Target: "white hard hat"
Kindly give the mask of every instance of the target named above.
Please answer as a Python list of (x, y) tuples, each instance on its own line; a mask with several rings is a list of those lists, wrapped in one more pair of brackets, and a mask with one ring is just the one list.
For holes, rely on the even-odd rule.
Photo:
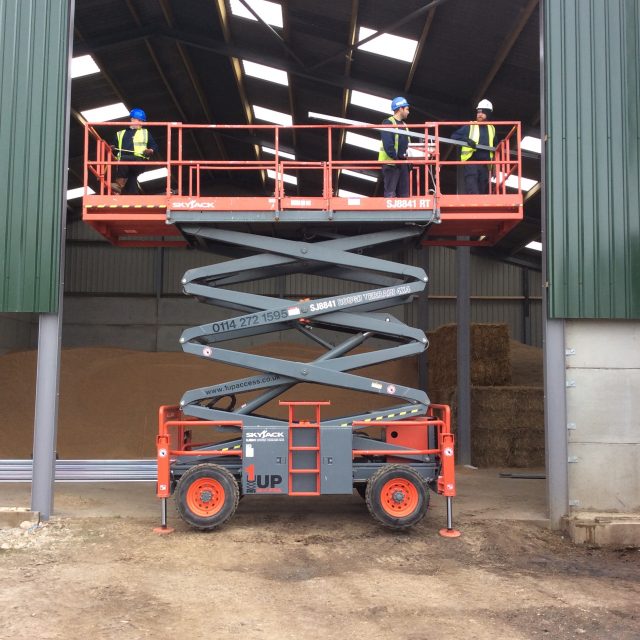
[(493, 111), (493, 107), (492, 103), (488, 100), (484, 99), (479, 102), (477, 106), (477, 110), (486, 110)]

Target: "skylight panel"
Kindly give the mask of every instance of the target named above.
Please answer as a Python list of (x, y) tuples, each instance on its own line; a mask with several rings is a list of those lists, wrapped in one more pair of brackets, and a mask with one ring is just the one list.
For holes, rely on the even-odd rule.
[[(282, 9), (280, 4), (266, 0), (247, 0), (247, 3), (266, 23), (276, 27), (283, 28), (283, 22)], [(231, 13), (235, 16), (257, 21), (257, 18), (238, 0), (230, 0)]]
[(245, 60), (243, 60), (243, 66), (246, 75), (286, 86), (289, 86), (288, 76), (287, 72), (276, 68)]
[[(357, 48), (373, 53), (409, 62), (413, 61), (417, 47), (418, 41), (385, 33), (381, 33), (380, 35)], [(358, 40), (360, 41), (376, 33), (376, 31), (365, 27), (360, 27), (359, 30)]]
[(292, 126), (292, 118), (290, 115), (266, 108), (255, 105), (253, 107), (255, 118), (261, 120), (284, 126)]
[(525, 136), (521, 142), (521, 149), (541, 154), (541, 139), (536, 137), (530, 136)]
[[(282, 174), (282, 180), (287, 183), (294, 185), (298, 185), (298, 181), (296, 177), (285, 173)], [(267, 176), (275, 181), (276, 178), (276, 171), (269, 169), (267, 169)]]
[(125, 120), (129, 118), (129, 111), (123, 103), (119, 102), (114, 104), (108, 105), (101, 107), (84, 111), (81, 111), (82, 116), (89, 122), (105, 122), (113, 120)]
[(541, 252), (542, 250), (542, 243), (537, 241), (533, 241), (526, 245), (526, 248)]
[(345, 138), (345, 143), (363, 148), (374, 151), (379, 151), (380, 145), (380, 141), (360, 134), (355, 133), (351, 131), (347, 131)]
[[(80, 187), (76, 188), (67, 190), (67, 201), (81, 197), (85, 195), (85, 187)], [(91, 187), (87, 187), (87, 195), (95, 194), (95, 191)]]
[[(281, 150), (278, 150), (279, 157), (295, 160), (295, 155)], [(261, 146), (262, 151), (267, 154), (275, 156), (276, 151), (273, 148), (265, 146)]]
[[(530, 190), (536, 185), (539, 184), (537, 180), (522, 177), (520, 178), (522, 191), (528, 192)], [(518, 189), (518, 177), (515, 175), (510, 175), (505, 182), (508, 188)], [(494, 183), (496, 182), (496, 178), (494, 177), (490, 180)]]
[(367, 196), (357, 193), (342, 189), (338, 189), (338, 197), (345, 198), (366, 198)]
[(350, 103), (354, 105), (363, 107), (374, 111), (383, 113), (387, 115), (391, 113), (390, 100), (388, 99), (354, 90), (351, 92)]
[(72, 59), (71, 68), (71, 77), (76, 78), (85, 76), (100, 72), (101, 71), (93, 59), (91, 55), (84, 55)]
[(368, 174), (358, 172), (346, 169), (343, 169), (342, 172), (343, 175), (349, 176), (368, 181), (373, 182), (377, 182), (377, 177), (372, 176)]
[(160, 167), (160, 168), (148, 171), (141, 173), (138, 177), (138, 182), (147, 182), (149, 181), (167, 177), (167, 167)]

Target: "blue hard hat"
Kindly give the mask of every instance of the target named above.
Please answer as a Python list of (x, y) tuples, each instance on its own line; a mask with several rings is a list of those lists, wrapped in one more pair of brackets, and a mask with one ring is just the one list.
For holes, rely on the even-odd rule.
[(394, 113), (397, 109), (404, 107), (406, 107), (410, 106), (406, 99), (403, 97), (397, 97), (392, 100), (391, 105), (391, 109)]
[(130, 116), (131, 118), (135, 118), (142, 121), (147, 121), (147, 117), (145, 112), (141, 109), (137, 108), (135, 108), (130, 111)]

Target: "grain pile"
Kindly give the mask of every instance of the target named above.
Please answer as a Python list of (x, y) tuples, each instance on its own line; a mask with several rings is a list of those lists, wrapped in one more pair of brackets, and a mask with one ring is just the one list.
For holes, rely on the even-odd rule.
[[(154, 456), (158, 406), (177, 403), (184, 391), (251, 375), (251, 371), (234, 366), (211, 362), (181, 353), (155, 353), (106, 348), (63, 349), (62, 355), (58, 439), (58, 456), (63, 459), (134, 459)], [(541, 466), (544, 461), (542, 367), (542, 350), (509, 340), (506, 325), (472, 325), (472, 462), (478, 466)], [(0, 430), (0, 459), (29, 458), (32, 452), (36, 351), (10, 353), (0, 357), (0, 400), (4, 418)], [(448, 325), (430, 335), (428, 394), (432, 401), (452, 404), (455, 419), (456, 342), (454, 325)], [(286, 400), (330, 400), (332, 404), (323, 410), (323, 417), (330, 418), (378, 409), (395, 404), (380, 396), (315, 385), (299, 385), (279, 398)], [(411, 387), (417, 387), (417, 360), (405, 359), (366, 368), (358, 372), (369, 377)], [(323, 349), (282, 342), (255, 346), (252, 353), (309, 363), (323, 353)], [(273, 401), (260, 410), (263, 414), (286, 419), (286, 410)], [(253, 396), (245, 394), (237, 399), (242, 403)]]
[[(184, 391), (252, 375), (252, 371), (238, 367), (206, 361), (183, 353), (156, 353), (107, 348), (75, 348), (62, 351), (58, 437), (58, 454), (61, 459), (134, 459), (154, 456), (158, 409), (161, 404), (177, 404)], [(0, 459), (30, 458), (32, 453), (36, 359), (36, 351), (13, 352), (0, 357), (0, 402), (4, 409), (2, 427), (0, 431)], [(335, 417), (382, 408), (391, 405), (385, 397), (336, 388), (306, 384), (297, 386), (279, 398), (285, 400), (331, 400), (331, 406), (323, 409), (322, 417)], [(416, 386), (417, 366), (415, 359), (405, 359), (361, 369), (362, 375), (407, 386)], [(262, 345), (251, 350), (261, 355), (310, 362), (323, 353), (322, 349), (281, 342)], [(261, 413), (286, 419), (286, 410), (273, 401), (261, 408)], [(253, 395), (238, 396), (244, 402)]]

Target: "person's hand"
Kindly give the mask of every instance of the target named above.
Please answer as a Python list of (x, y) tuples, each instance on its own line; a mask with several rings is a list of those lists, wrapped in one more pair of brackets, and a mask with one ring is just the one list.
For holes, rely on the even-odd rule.
[(477, 145), (476, 146), (476, 142), (472, 139), (469, 138), (467, 141), (467, 145), (472, 148), (475, 149)]
[(148, 148), (144, 150), (143, 153), (146, 157), (148, 157), (152, 156), (154, 152), (153, 149), (149, 148)]

